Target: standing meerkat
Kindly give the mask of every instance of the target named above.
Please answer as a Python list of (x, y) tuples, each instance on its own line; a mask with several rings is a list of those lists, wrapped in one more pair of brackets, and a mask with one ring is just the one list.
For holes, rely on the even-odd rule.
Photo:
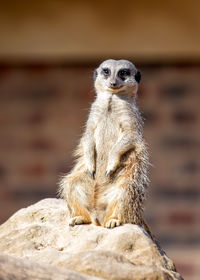
[(94, 72), (94, 84), (97, 96), (91, 108), (85, 130), (75, 154), (77, 159), (74, 167), (70, 173), (63, 177), (60, 186), (60, 192), (62, 197), (66, 200), (70, 215), (70, 226), (82, 224), (91, 223), (109, 228), (113, 228), (122, 224), (131, 223), (141, 225), (151, 234), (147, 226), (142, 217), (143, 206), (148, 184), (147, 172), (149, 163), (146, 145), (143, 136), (143, 122), (140, 113), (136, 104), (136, 98), (139, 84), (141, 77), (140, 73), (132, 63), (126, 60), (116, 60), (110, 59), (103, 62)]

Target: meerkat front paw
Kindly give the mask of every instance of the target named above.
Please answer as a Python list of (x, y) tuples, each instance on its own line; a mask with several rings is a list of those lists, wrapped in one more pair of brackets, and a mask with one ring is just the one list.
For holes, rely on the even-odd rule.
[(105, 174), (106, 177), (111, 177), (109, 176), (113, 173), (112, 172), (111, 170), (107, 170)]
[(116, 166), (112, 165), (114, 166), (110, 166), (108, 165), (105, 175), (106, 177), (110, 177), (115, 171), (117, 167), (117, 164)]
[(106, 223), (105, 227), (108, 228), (112, 228), (120, 226), (121, 224), (120, 220), (116, 219), (111, 219), (107, 222)]
[(69, 220), (69, 226), (73, 226), (77, 225), (86, 224), (87, 223), (84, 218), (85, 217), (80, 216), (76, 216), (72, 218)]
[(90, 161), (87, 160), (85, 164), (86, 169), (86, 173), (88, 174), (90, 178), (95, 179), (95, 166), (94, 162)]
[(113, 169), (107, 169), (106, 174), (105, 172), (105, 176), (108, 178), (112, 176), (111, 175), (116, 171), (116, 168), (111, 168)]
[(118, 156), (110, 156), (107, 167), (105, 175), (106, 177), (110, 177), (111, 174), (115, 172), (119, 164), (119, 160)]
[(94, 180), (95, 178), (95, 171), (93, 170), (90, 171), (88, 168), (86, 171), (89, 176)]

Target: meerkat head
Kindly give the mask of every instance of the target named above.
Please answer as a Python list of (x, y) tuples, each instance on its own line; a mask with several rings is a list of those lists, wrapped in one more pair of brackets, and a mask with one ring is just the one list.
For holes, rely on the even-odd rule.
[(131, 62), (127, 60), (116, 60), (110, 59), (101, 63), (99, 67), (94, 71), (95, 88), (98, 94), (99, 93), (103, 91), (103, 92), (107, 92), (119, 95), (122, 94), (126, 94), (132, 96), (136, 94), (138, 89), (138, 85), (141, 79), (141, 74)]

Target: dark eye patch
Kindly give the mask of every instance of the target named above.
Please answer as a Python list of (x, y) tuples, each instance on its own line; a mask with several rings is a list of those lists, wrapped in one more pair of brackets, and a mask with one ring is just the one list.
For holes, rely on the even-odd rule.
[(108, 68), (104, 68), (103, 67), (102, 72), (105, 76), (109, 76), (110, 74), (110, 69)]
[(141, 74), (138, 70), (137, 73), (135, 75), (135, 80), (139, 83), (141, 79)]
[(128, 75), (129, 77), (131, 73), (130, 69), (125, 69), (127, 68), (119, 70), (118, 75), (120, 78), (121, 79), (124, 81)]

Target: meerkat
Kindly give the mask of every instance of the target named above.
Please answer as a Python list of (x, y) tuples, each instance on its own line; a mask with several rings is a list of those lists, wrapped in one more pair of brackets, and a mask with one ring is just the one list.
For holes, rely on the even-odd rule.
[(70, 215), (70, 226), (93, 223), (108, 228), (113, 228), (127, 223), (131, 223), (143, 226), (147, 232), (151, 235), (150, 230), (142, 218), (143, 206), (149, 181), (147, 176), (149, 163), (147, 149), (143, 136), (143, 121), (136, 102), (138, 87), (141, 78), (141, 74), (131, 62), (126, 60), (116, 60), (110, 59), (103, 62), (94, 72), (94, 85), (96, 93), (96, 98), (91, 107), (85, 130), (78, 146), (75, 152), (76, 159), (76, 163), (72, 171), (61, 180), (60, 189), (61, 196), (66, 200)]

